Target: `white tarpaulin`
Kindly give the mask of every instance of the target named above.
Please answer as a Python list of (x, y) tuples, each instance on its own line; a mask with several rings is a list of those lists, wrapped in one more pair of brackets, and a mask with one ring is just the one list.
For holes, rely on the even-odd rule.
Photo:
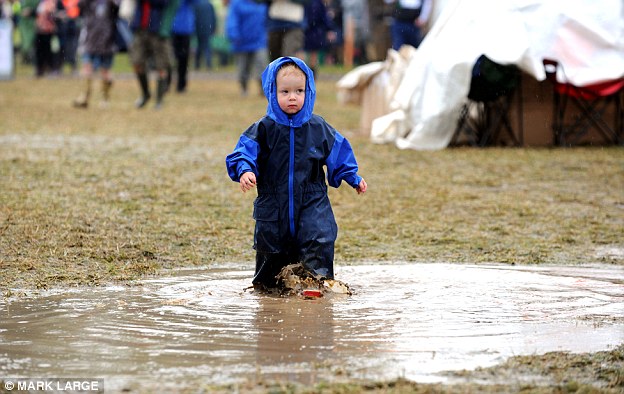
[(13, 29), (12, 22), (8, 19), (0, 19), (0, 80), (9, 79), (13, 78), (13, 68), (14, 64), (13, 57), (13, 35), (12, 37)]
[(390, 113), (372, 121), (371, 138), (376, 142), (395, 142), (399, 148), (424, 149), (443, 149), (451, 140), (460, 110), (469, 90), (472, 66), (481, 53), (500, 64), (515, 64), (538, 80), (545, 80), (542, 59), (547, 58), (556, 59), (562, 64), (568, 82), (580, 85), (624, 77), (624, 0), (496, 0), (449, 0), (418, 50), (413, 53), (390, 105)]

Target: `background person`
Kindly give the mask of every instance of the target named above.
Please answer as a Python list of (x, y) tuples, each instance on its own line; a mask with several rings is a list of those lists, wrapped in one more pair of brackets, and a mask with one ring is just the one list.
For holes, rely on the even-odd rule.
[(35, 60), (36, 13), (38, 3), (38, 0), (22, 0), (21, 5), (20, 18), (18, 27), (21, 40), (21, 48), (20, 46), (22, 64), (32, 64)]
[(418, 48), (424, 36), (423, 31), (429, 20), (431, 14), (432, 4), (432, 0), (385, 0), (389, 3), (394, 3), (393, 15), (393, 21), (391, 27), (391, 31), (392, 49), (399, 50), (402, 45), (410, 45), (415, 48)]
[(305, 14), (307, 25), (305, 32), (304, 49), (307, 55), (307, 64), (313, 71), (315, 78), (318, 76), (317, 72), (319, 51), (328, 50), (331, 44), (336, 42), (338, 29), (334, 24), (328, 12), (323, 0), (312, 0), (305, 6)]
[(248, 89), (248, 81), (253, 78), (258, 81), (260, 94), (262, 94), (261, 74), (267, 64), (267, 44), (266, 17), (267, 5), (253, 0), (231, 0), (225, 25), (226, 36), (230, 42), (232, 51), (235, 55), (241, 95), (246, 96)]
[(272, 61), (283, 56), (292, 56), (303, 57), (305, 30), (306, 26), (305, 15), (305, 6), (310, 0), (274, 0), (268, 2), (268, 11), (267, 22), (269, 59)]
[(80, 0), (79, 5), (82, 18), (82, 47), (84, 52), (82, 58), (82, 75), (85, 85), (83, 93), (72, 102), (75, 108), (88, 108), (92, 89), (93, 75), (95, 71), (101, 70), (101, 82), (102, 98), (105, 105), (109, 102), (111, 88), (113, 84), (111, 70), (116, 49), (115, 41), (116, 25), (121, 0)]
[(170, 67), (170, 55), (171, 49), (169, 40), (171, 32), (171, 24), (177, 4), (177, 0), (137, 0), (135, 13), (130, 25), (133, 32), (133, 40), (130, 51), (131, 59), (136, 77), (141, 90), (141, 96), (136, 100), (135, 105), (139, 109), (144, 107), (151, 98), (148, 76), (149, 66), (153, 67), (157, 75), (156, 98), (156, 108), (160, 107), (168, 87), (167, 78), (167, 71)]
[(198, 0), (195, 5), (196, 35), (197, 43), (194, 56), (195, 69), (200, 70), (203, 62), (206, 66), (208, 70), (212, 69), (212, 45), (211, 40), (216, 31), (217, 25), (217, 20), (214, 6), (210, 0)]
[(191, 38), (195, 33), (196, 20), (194, 7), (197, 1), (195, 0), (180, 0), (180, 4), (175, 14), (173, 21), (171, 39), (176, 65), (177, 77), (176, 92), (181, 93), (186, 91), (187, 84), (188, 66), (190, 55)]
[(59, 28), (59, 36), (61, 52), (61, 71), (64, 64), (70, 65), (71, 73), (75, 73), (77, 70), (77, 52), (80, 30), (80, 23), (79, 19), (80, 13), (79, 4), (78, 6), (79, 0), (62, 0), (65, 11), (64, 16), (60, 21)]
[(50, 72), (56, 73), (60, 64), (57, 58), (60, 49), (58, 37), (58, 30), (59, 16), (63, 10), (63, 6), (61, 0), (40, 0), (36, 8), (36, 18), (35, 22), (36, 28), (35, 43), (36, 73), (36, 77), (41, 77)]

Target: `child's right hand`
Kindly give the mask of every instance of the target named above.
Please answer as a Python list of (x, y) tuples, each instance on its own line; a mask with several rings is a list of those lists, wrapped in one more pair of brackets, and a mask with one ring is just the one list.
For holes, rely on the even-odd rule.
[(367, 188), (367, 184), (364, 179), (362, 179), (359, 184), (356, 188), (356, 190), (358, 194), (362, 194), (366, 192)]
[(252, 172), (244, 172), (240, 177), (239, 181), (242, 192), (244, 193), (249, 190), (253, 188), (256, 184), (256, 177), (254, 173)]

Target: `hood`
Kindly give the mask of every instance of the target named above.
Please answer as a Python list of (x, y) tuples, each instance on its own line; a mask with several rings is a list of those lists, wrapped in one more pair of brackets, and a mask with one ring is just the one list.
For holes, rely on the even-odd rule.
[[(313, 111), (316, 93), (315, 84), (312, 70), (300, 59), (295, 57), (280, 57), (269, 64), (262, 74), (262, 86), (268, 102), (266, 115), (278, 123), (285, 125), (290, 125), (289, 119), (294, 127), (299, 127), (311, 118)], [(297, 113), (290, 116), (283, 112), (279, 106), (277, 99), (276, 84), (276, 78), (277, 72), (282, 65), (293, 61), (297, 66), (303, 70), (306, 76), (306, 90), (305, 101), (302, 109)]]

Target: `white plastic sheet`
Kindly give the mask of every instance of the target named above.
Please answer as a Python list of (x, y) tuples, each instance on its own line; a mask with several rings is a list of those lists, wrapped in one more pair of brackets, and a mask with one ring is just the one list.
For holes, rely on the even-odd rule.
[(9, 79), (13, 78), (14, 68), (13, 43), (12, 34), (13, 36), (13, 27), (12, 22), (8, 19), (0, 19), (0, 80)]
[(545, 80), (542, 62), (544, 58), (557, 59), (564, 67), (566, 81), (580, 85), (624, 77), (624, 2), (620, 0), (567, 0), (449, 0), (436, 22), (417, 51), (412, 56), (390, 106), (390, 113), (372, 121), (371, 137), (377, 142), (394, 141), (399, 148), (430, 150), (445, 148), (451, 140), (462, 103), (468, 93), (472, 66), (481, 53), (501, 64), (515, 64), (538, 80)]

